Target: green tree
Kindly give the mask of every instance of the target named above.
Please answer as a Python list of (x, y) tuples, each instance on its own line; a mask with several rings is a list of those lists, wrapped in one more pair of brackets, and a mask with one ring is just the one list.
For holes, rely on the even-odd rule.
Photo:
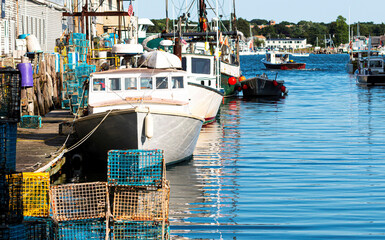
[(338, 16), (336, 21), (331, 23), (330, 26), (329, 33), (333, 35), (334, 37), (334, 39), (333, 40), (336, 46), (340, 45), (342, 43), (347, 43), (349, 40), (348, 25), (346, 22), (346, 17), (345, 19), (342, 15)]

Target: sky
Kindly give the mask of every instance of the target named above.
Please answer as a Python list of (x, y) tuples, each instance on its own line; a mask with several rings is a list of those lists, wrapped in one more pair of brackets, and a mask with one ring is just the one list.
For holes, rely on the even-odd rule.
[[(368, 22), (381, 23), (385, 22), (385, 0), (262, 0), (235, 0), (237, 18), (241, 17), (248, 20), (259, 19), (273, 20), (278, 23), (282, 21), (287, 21), (296, 23), (302, 20), (317, 22), (329, 23), (336, 20), (339, 15), (343, 15), (349, 23), (349, 8), (350, 10), (350, 23), (363, 22)], [(153, 19), (158, 19), (165, 18), (165, 4), (166, 0), (134, 0), (133, 3), (136, 16)], [(169, 4), (169, 18), (175, 18), (180, 15), (186, 10), (186, 2), (188, 7), (195, 0), (168, 0)], [(219, 12), (223, 15), (223, 19), (228, 19), (232, 0), (218, 0)], [(192, 8), (191, 15), (192, 19), (196, 18), (196, 3)], [(215, 9), (216, 0), (207, 0)]]

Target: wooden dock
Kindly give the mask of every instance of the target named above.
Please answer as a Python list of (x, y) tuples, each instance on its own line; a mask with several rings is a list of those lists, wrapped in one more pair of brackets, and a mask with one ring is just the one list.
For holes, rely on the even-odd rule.
[(42, 127), (37, 129), (18, 128), (16, 162), (16, 171), (23, 172), (33, 172), (47, 164), (52, 160), (52, 153), (55, 153), (64, 143), (68, 135), (59, 135), (59, 124), (68, 121), (72, 121), (74, 117), (68, 110), (54, 110), (42, 117)]

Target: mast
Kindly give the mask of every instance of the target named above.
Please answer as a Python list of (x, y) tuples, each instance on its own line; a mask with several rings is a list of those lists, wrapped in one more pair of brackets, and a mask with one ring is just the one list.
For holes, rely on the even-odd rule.
[(216, 59), (216, 86), (217, 88), (220, 84), (218, 83), (222, 82), (220, 80), (220, 74), (219, 55), (219, 23), (218, 6), (218, 0), (216, 0), (216, 50), (217, 54)]
[(166, 0), (166, 32), (169, 32), (169, 25), (168, 10), (168, 0)]
[(200, 31), (202, 32), (206, 32), (208, 30), (207, 27), (207, 14), (205, 0), (199, 0), (199, 23)]

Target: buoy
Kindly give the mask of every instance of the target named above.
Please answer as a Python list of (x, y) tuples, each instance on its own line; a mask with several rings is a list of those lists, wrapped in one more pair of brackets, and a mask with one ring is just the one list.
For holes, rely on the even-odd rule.
[(273, 80), (273, 84), (275, 87), (278, 86), (278, 82), (275, 80)]
[(241, 87), (245, 90), (248, 89), (248, 86), (246, 84)]
[(147, 138), (151, 139), (153, 137), (154, 131), (153, 122), (153, 118), (151, 113), (148, 113), (146, 117), (145, 118), (145, 133)]
[(285, 86), (283, 84), (281, 87), (281, 92), (286, 93), (287, 93), (287, 90)]
[(235, 85), (237, 82), (235, 77), (230, 77), (228, 80), (229, 85)]
[(246, 78), (245, 76), (240, 76), (239, 81), (243, 81), (247, 79)]

